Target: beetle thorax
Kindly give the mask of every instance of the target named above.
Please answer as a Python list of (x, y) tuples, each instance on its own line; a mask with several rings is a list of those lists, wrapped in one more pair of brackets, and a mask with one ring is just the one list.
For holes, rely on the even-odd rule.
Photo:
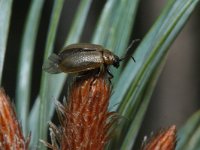
[(109, 65), (114, 65), (116, 67), (120, 66), (119, 65), (119, 57), (113, 54), (113, 53), (109, 51), (105, 51), (104, 50), (103, 55), (104, 64)]

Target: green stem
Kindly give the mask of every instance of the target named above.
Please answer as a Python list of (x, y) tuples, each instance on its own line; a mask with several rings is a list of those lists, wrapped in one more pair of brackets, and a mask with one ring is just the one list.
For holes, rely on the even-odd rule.
[(10, 22), (10, 18), (12, 9), (12, 2), (14, 1), (10, 0), (1, 0), (0, 3), (0, 86), (1, 84), (1, 83), (3, 71), (4, 62), (6, 50), (6, 46), (8, 35), (8, 31)]

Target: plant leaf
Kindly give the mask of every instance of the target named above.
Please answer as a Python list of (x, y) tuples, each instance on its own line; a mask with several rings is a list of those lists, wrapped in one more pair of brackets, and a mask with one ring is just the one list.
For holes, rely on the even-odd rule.
[(31, 138), (29, 146), (30, 149), (36, 149), (38, 148), (37, 145), (39, 139), (38, 138), (39, 134), (38, 132), (39, 128), (38, 130), (39, 124), (39, 116), (40, 110), (39, 112), (40, 106), (40, 101), (38, 96), (37, 99), (36, 99), (33, 107), (30, 114), (29, 113), (29, 118), (28, 122), (29, 128), (31, 131)]
[(200, 110), (199, 110), (189, 118), (185, 125), (178, 131), (177, 138), (178, 138), (176, 150), (198, 150), (200, 146)]
[(196, 6), (197, 6), (198, 0), (172, 0), (169, 1), (167, 6), (150, 31), (146, 36), (140, 45), (135, 52), (134, 56), (137, 61), (134, 65), (132, 61), (130, 61), (124, 70), (120, 79), (117, 85), (114, 93), (111, 99), (111, 106), (123, 102), (120, 106), (113, 108), (115, 110), (120, 107), (121, 112), (126, 110), (125, 107), (129, 106), (128, 103), (133, 103), (134, 100), (129, 99), (134, 91), (141, 85), (139, 83), (140, 79), (145, 72), (149, 72), (154, 70), (154, 69), (159, 63), (164, 54), (167, 53), (168, 48), (172, 42), (178, 34), (186, 22)]
[(3, 71), (4, 62), (6, 50), (6, 46), (8, 35), (8, 30), (10, 22), (10, 18), (11, 14), (12, 4), (13, 0), (1, 0), (0, 3), (0, 86), (1, 84), (1, 83)]
[[(49, 103), (51, 103), (48, 93), (49, 82), (51, 79), (49, 74), (45, 72), (42, 72), (41, 87), (39, 92), (39, 96), (40, 104), (39, 102), (40, 107), (39, 112), (39, 124), (37, 133), (39, 133), (37, 138), (36, 138), (37, 140), (40, 139), (46, 140), (47, 136), (47, 123), (49, 120), (48, 115), (49, 117)], [(45, 48), (44, 58), (47, 58), (53, 51), (53, 47), (55, 39), (55, 37), (60, 16), (64, 1), (65, 0), (56, 0), (58, 1), (54, 1), (54, 3), (51, 18), (48, 32), (47, 39), (46, 43)], [(37, 144), (39, 145), (40, 149), (46, 149), (42, 143)]]
[[(44, 72), (43, 71), (42, 79), (40, 95), (39, 96), (31, 111), (30, 116), (30, 122), (35, 119), (40, 119), (40, 121), (37, 126), (30, 123), (30, 129), (31, 127), (35, 134), (36, 135), (32, 135), (32, 140), (34, 136), (34, 142), (32, 142), (31, 146), (37, 145), (37, 144), (39, 137), (45, 140), (46, 135), (47, 131), (46, 132), (47, 126), (47, 121), (49, 121), (54, 111), (54, 100), (57, 99), (60, 93), (65, 82), (66, 75), (62, 74), (58, 75), (51, 75)], [(77, 12), (76, 17), (72, 26), (72, 28), (68, 37), (66, 43), (71, 42), (77, 42), (82, 32), (84, 24), (85, 24), (86, 18), (87, 15), (92, 1), (85, 0), (81, 1), (81, 2)], [(45, 51), (45, 55), (44, 58), (47, 59), (47, 58), (52, 52), (52, 48), (54, 41), (58, 20), (57, 20), (60, 15), (61, 8), (63, 1), (55, 1), (54, 7), (54, 11), (52, 13), (52, 22), (50, 23), (48, 39), (47, 38), (47, 43)], [(38, 102), (40, 106), (40, 111), (39, 116), (41, 117), (36, 117), (38, 109)], [(41, 144), (40, 147), (45, 148)], [(76, 35), (75, 33), (71, 31), (76, 31)], [(36, 134), (40, 133), (40, 137), (39, 135)]]
[(31, 6), (30, 4), (29, 14), (28, 14), (26, 22), (23, 36), (22, 41), (20, 53), (17, 76), (16, 97), (16, 105), (17, 111), (19, 118), (21, 121), (24, 135), (27, 136), (27, 119), (29, 110), (31, 85), (31, 79), (32, 67), (34, 52), (34, 48), (39, 25), (39, 23), (44, 2), (44, 0), (33, 0)]
[(68, 37), (67, 37), (65, 42), (64, 47), (68, 45), (79, 41), (81, 35), (86, 21), (86, 18), (90, 9), (91, 3), (92, 5), (92, 0), (83, 0), (81, 1), (80, 2), (80, 3), (76, 13), (75, 18), (71, 27)]
[[(134, 21), (138, 6), (139, 0), (108, 0), (104, 8), (99, 21), (94, 35), (91, 43), (95, 43), (103, 45), (107, 48), (116, 53), (120, 57), (126, 53), (124, 50), (125, 50), (127, 45), (129, 41), (130, 35), (133, 28)], [(113, 83), (118, 80), (119, 74), (121, 69), (116, 69), (118, 70), (111, 70), (115, 77), (112, 83)]]
[[(123, 140), (123, 144), (121, 145), (121, 149), (124, 150), (131, 150), (135, 142), (137, 135), (139, 131), (144, 117), (146, 112), (152, 95), (156, 85), (158, 79), (160, 74), (162, 71), (166, 61), (166, 55), (165, 55), (160, 64), (155, 69), (151, 75), (149, 79), (147, 75), (146, 74), (143, 78), (143, 82), (140, 92), (139, 90), (139, 94), (136, 104), (139, 109), (138, 109), (134, 107), (135, 113), (131, 113), (133, 114), (133, 116), (130, 122), (130, 126), (128, 131), (124, 139)], [(148, 82), (145, 81), (148, 80)], [(146, 85), (143, 85), (144, 84)]]
[[(186, 22), (193, 11), (199, 0), (194, 1), (190, 0), (191, 1), (185, 0), (172, 0), (167, 3), (167, 5), (161, 15), (136, 51), (134, 56), (137, 62), (133, 67), (133, 62), (129, 62), (123, 72), (121, 77), (118, 82), (114, 93), (111, 99), (111, 105), (120, 104), (116, 107), (111, 109), (118, 110), (119, 113), (130, 120), (128, 125), (124, 126), (123, 130), (123, 134), (119, 137), (121, 140), (124, 134), (125, 139), (124, 140), (123, 149), (129, 149), (133, 146), (130, 142), (126, 143), (127, 138), (133, 139), (132, 143), (134, 143), (134, 140), (137, 135), (138, 130), (144, 115), (143, 114), (146, 110), (148, 102), (145, 107), (141, 107), (140, 111), (140, 104), (145, 103), (142, 93), (146, 87), (145, 87), (149, 80), (148, 80), (157, 66), (161, 63), (162, 59), (167, 52), (168, 48), (172, 42), (178, 34)], [(142, 115), (138, 112), (143, 111)]]

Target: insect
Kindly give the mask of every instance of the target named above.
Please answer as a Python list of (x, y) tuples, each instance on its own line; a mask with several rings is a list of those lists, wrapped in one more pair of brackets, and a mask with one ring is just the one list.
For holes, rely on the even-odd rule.
[[(57, 55), (55, 54), (51, 54), (48, 59), (48, 60), (43, 66), (43, 70), (49, 73), (55, 74), (63, 72), (68, 73), (79, 73), (99, 68), (107, 68), (107, 66), (112, 65), (117, 68), (119, 67), (121, 61), (127, 58), (127, 54), (124, 58), (120, 58), (116, 55), (111, 52), (100, 45), (84, 43), (79, 43), (81, 44), (73, 44), (66, 47)], [(129, 46), (127, 49), (131, 49), (130, 48), (136, 40), (134, 40)], [(113, 78), (113, 75), (107, 70), (107, 71)], [(135, 61), (133, 57), (131, 56), (133, 59)]]

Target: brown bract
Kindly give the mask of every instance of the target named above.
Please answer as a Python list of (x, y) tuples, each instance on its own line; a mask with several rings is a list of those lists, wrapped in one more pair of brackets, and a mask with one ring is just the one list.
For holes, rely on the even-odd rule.
[(57, 110), (61, 126), (60, 128), (56, 127), (53, 123), (50, 123), (51, 138), (52, 142), (51, 144), (45, 143), (49, 148), (57, 150), (59, 149), (66, 150), (102, 150), (105, 146), (109, 139), (109, 132), (112, 125), (117, 118), (115, 112), (108, 112), (108, 108), (109, 100), (111, 92), (110, 83), (105, 79), (107, 79), (104, 74), (98, 76), (90, 75), (86, 78), (82, 78), (75, 80), (70, 88), (68, 97), (67, 102), (63, 105), (57, 102)]
[(147, 144), (143, 147), (143, 150), (175, 150), (176, 144), (176, 127), (177, 126), (173, 125), (171, 127), (165, 130), (161, 131), (150, 139)]
[(26, 141), (23, 136), (22, 131), (20, 127), (19, 123), (16, 117), (16, 115), (10, 102), (10, 100), (8, 96), (6, 96), (5, 92), (1, 87), (0, 90), (0, 149), (3, 150), (26, 150), (28, 149), (29, 139)]

